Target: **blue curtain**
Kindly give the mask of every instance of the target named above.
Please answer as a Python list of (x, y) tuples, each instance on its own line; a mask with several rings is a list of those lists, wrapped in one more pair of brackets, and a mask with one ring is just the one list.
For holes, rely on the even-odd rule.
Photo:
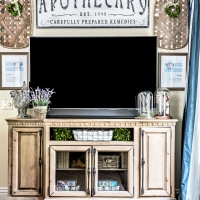
[(188, 181), (191, 171), (191, 162), (193, 141), (193, 137), (195, 133), (195, 129), (196, 123), (195, 124), (196, 109), (197, 99), (198, 79), (199, 62), (200, 46), (200, 0), (188, 0), (188, 16), (189, 26), (188, 59), (188, 71), (186, 93), (184, 113), (183, 120), (183, 142), (182, 163), (181, 186), (181, 193), (178, 199), (185, 200), (199, 200), (199, 198), (191, 199), (188, 193), (188, 187), (191, 182), (192, 181)]

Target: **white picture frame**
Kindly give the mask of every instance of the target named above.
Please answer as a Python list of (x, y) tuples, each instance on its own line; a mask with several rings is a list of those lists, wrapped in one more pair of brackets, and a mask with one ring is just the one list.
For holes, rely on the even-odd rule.
[(5, 52), (7, 53), (0, 53), (0, 90), (4, 90), (21, 89), (22, 86), (24, 81), (26, 82), (26, 85), (28, 85), (28, 52), (13, 53), (9, 52), (10, 53)]
[(159, 53), (158, 56), (158, 87), (165, 87), (171, 90), (184, 90), (185, 88), (186, 82), (187, 64), (188, 54), (186, 53)]

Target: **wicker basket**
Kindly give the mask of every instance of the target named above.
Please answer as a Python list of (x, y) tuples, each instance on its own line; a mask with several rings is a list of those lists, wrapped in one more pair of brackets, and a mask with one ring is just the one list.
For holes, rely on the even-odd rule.
[(14, 1), (10, 0), (6, 0), (2, 1), (0, 0), (0, 11), (1, 9), (0, 16), (0, 45), (6, 48), (17, 49), (26, 48), (29, 44), (29, 38), (32, 34), (32, 1), (30, 0), (19, 0), (19, 2), (23, 7), (22, 13), (20, 15), (14, 16), (8, 12), (8, 5), (12, 2)]
[(120, 156), (118, 155), (99, 155), (98, 158), (98, 168), (119, 168), (120, 160)]
[(88, 130), (76, 129), (78, 130), (73, 130), (72, 132), (74, 136), (75, 140), (84, 141), (108, 141), (112, 140), (113, 134), (113, 130)]
[(182, 48), (186, 46), (188, 42), (188, 5), (187, 1), (183, 0), (176, 1), (179, 5), (181, 9), (180, 13), (177, 17), (173, 18), (168, 16), (165, 12), (165, 8), (166, 4), (170, 2), (169, 0), (157, 0), (155, 1), (154, 12), (154, 33), (157, 37), (157, 46), (160, 48), (170, 50), (174, 50)]

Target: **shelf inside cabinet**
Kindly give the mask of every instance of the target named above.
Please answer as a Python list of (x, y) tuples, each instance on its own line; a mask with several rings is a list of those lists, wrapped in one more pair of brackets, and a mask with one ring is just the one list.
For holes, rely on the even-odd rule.
[(65, 145), (74, 146), (81, 146), (85, 145), (89, 146), (89, 145), (93, 146), (97, 145), (106, 146), (104, 145), (109, 146), (118, 146), (116, 145), (125, 146), (130, 146), (130, 145), (134, 146), (134, 141), (110, 141), (106, 142), (102, 141), (61, 141), (51, 140), (50, 142), (49, 140), (49, 145), (56, 145), (63, 146), (61, 145), (65, 146), (63, 145), (67, 146)]
[[(77, 171), (75, 170), (80, 171), (84, 171), (85, 169), (84, 167), (83, 169), (77, 168), (65, 168), (61, 169), (57, 168), (56, 170), (60, 170), (69, 171), (74, 171), (72, 170)], [(102, 169), (100, 168), (97, 170), (102, 171), (126, 171), (129, 169), (108, 169), (110, 168), (106, 169)]]
[[(108, 140), (106, 138), (108, 137), (104, 137), (104, 134), (106, 134), (107, 131), (112, 131), (110, 130), (114, 131), (115, 128), (95, 128), (77, 128), (59, 127), (51, 127), (50, 130), (50, 135), (49, 137), (50, 141), (57, 141), (61, 142), (62, 141), (71, 142), (75, 141), (73, 142), (133, 142), (134, 140), (134, 128), (127, 128), (130, 132), (130, 140), (126, 141), (120, 140), (119, 141), (114, 139), (114, 132), (113, 132), (113, 136)], [(71, 130), (71, 132), (72, 138), (68, 140), (62, 139), (58, 137), (59, 139), (60, 140), (56, 140), (55, 134), (55, 130), (62, 129), (66, 129), (64, 128)], [(81, 131), (82, 133), (82, 139), (75, 139), (74, 134), (73, 136), (73, 131)], [(98, 131), (102, 131), (105, 133), (102, 133), (101, 137), (98, 135), (101, 133), (96, 133), (96, 132), (100, 132)], [(91, 135), (93, 134), (91, 133), (95, 132), (97, 135), (95, 140), (95, 137)], [(90, 133), (90, 134), (88, 133), (89, 131)]]
[(77, 170), (80, 171), (84, 171), (85, 169), (86, 168), (80, 169), (82, 168), (64, 168), (62, 169), (58, 168), (55, 170), (63, 170), (70, 171), (75, 170), (73, 171)]
[(110, 168), (106, 169), (102, 169), (100, 168), (97, 170), (102, 171), (127, 171), (129, 169), (108, 169)]

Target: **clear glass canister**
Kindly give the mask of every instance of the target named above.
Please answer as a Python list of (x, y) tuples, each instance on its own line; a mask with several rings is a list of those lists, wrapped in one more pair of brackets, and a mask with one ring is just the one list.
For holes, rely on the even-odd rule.
[(156, 103), (156, 118), (169, 118), (167, 119), (171, 118), (170, 113), (170, 93), (168, 89), (164, 87), (159, 87), (156, 91), (155, 95)]
[(137, 97), (137, 102), (138, 100), (137, 105), (138, 103), (139, 114), (138, 118), (152, 118), (151, 113), (151, 112), (153, 108), (153, 96), (152, 92), (148, 91), (143, 91), (139, 93)]

